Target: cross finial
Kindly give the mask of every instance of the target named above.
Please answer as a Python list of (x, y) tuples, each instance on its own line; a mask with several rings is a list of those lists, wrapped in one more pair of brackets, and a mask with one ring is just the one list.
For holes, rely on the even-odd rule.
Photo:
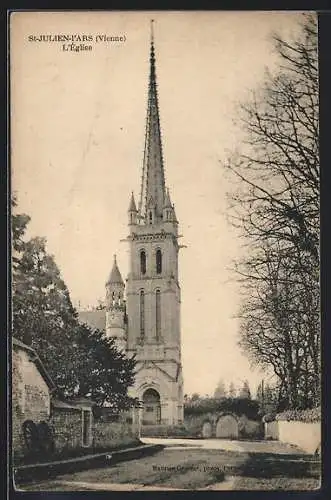
[(114, 261), (116, 264), (116, 254), (114, 254)]
[(154, 44), (154, 19), (151, 19), (151, 25), (150, 23), (151, 29), (151, 44)]

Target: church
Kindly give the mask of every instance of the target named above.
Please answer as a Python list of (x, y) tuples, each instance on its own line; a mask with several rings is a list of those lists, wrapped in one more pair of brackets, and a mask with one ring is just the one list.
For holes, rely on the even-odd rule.
[(159, 116), (154, 39), (152, 30), (150, 53), (150, 69), (143, 164), (142, 168), (140, 197), (137, 205), (133, 192), (130, 197), (127, 215), (128, 220), (129, 270), (126, 282), (122, 278), (115, 256), (112, 269), (106, 284), (105, 310), (80, 312), (80, 320), (100, 329), (105, 329), (106, 335), (115, 339), (117, 346), (129, 356), (135, 355), (137, 362), (135, 384), (130, 390), (129, 395), (140, 399), (143, 403), (142, 424), (156, 424), (173, 425), (183, 422), (183, 380), (181, 358), (181, 333), (180, 318), (181, 296), (178, 273), (178, 255), (181, 246), (178, 241), (178, 222), (169, 191), (166, 187)]

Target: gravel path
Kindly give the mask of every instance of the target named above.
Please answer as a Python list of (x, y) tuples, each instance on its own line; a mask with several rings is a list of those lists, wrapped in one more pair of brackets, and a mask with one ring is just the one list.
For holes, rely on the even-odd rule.
[(292, 454), (305, 454), (305, 452), (294, 446), (284, 443), (276, 441), (242, 441), (219, 439), (201, 439), (165, 438), (148, 438), (143, 437), (142, 441), (147, 444), (161, 444), (173, 449), (183, 449), (184, 447), (193, 448), (198, 448), (231, 451), (254, 453), (254, 452), (261, 453)]

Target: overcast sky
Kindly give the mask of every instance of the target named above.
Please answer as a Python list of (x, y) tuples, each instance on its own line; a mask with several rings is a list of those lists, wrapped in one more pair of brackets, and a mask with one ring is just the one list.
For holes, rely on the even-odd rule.
[[(240, 133), (233, 124), (237, 102), (247, 99), (248, 91), (262, 81), (265, 67), (275, 68), (276, 59), (269, 36), (275, 30), (286, 36), (296, 30), (301, 14), (293, 12), (236, 12), (163, 12), (116, 13), (112, 12), (16, 13), (11, 19), (12, 163), (12, 188), (17, 192), (19, 209), (31, 215), (28, 236), (45, 236), (75, 304), (94, 305), (105, 296), (105, 284), (115, 252), (124, 279), (128, 271), (128, 246), (120, 241), (128, 235), (127, 210), (132, 189), (138, 199), (142, 166), (149, 64), (149, 21), (155, 19), (156, 63), (166, 182), (170, 189), (186, 248), (181, 250), (179, 265), (182, 300), (181, 318), (184, 383), (185, 392), (213, 393), (218, 380), (222, 378), (228, 383), (232, 380), (240, 386), (247, 377), (253, 389), (263, 374), (249, 370), (249, 363), (237, 347), (238, 324), (234, 318), (239, 302), (236, 287), (228, 270), (232, 260), (240, 251), (238, 236), (226, 221), (226, 193), (229, 189), (220, 163), (227, 155), (227, 150), (240, 145)], [(94, 39), (91, 51), (73, 52), (62, 48), (64, 42), (32, 42), (27, 37), (42, 34), (91, 34)], [(95, 37), (100, 34), (126, 37), (124, 42), (95, 43)]]

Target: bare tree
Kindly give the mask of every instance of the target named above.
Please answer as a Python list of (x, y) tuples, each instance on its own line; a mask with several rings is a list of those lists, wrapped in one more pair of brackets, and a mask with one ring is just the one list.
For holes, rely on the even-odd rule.
[(240, 313), (241, 321), (241, 345), (254, 363), (271, 367), (280, 381), (280, 388), (291, 407), (308, 406), (318, 402), (320, 379), (319, 302), (319, 165), (318, 142), (318, 82), (317, 23), (314, 14), (304, 14), (300, 31), (295, 40), (287, 41), (276, 35), (272, 38), (279, 57), (278, 71), (274, 74), (267, 72), (263, 86), (252, 94), (251, 102), (241, 105), (240, 121), (245, 137), (240, 151), (235, 151), (224, 165), (233, 180), (237, 180), (236, 187), (229, 195), (231, 223), (240, 229), (246, 245), (245, 257), (234, 264), (243, 292), (243, 301)]

